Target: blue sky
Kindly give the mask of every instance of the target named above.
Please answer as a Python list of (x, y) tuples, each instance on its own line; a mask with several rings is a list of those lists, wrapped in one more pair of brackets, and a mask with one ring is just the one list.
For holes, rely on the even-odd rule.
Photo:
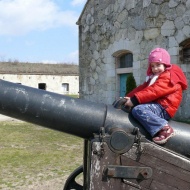
[(74, 63), (78, 64), (78, 27), (76, 23), (82, 11), (87, 0), (0, 0), (0, 5), (1, 9), (0, 14), (0, 61), (11, 61), (43, 63)]

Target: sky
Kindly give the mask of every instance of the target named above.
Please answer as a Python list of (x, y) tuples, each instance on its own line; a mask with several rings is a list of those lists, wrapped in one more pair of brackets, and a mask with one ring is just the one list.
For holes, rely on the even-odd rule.
[(0, 14), (0, 62), (4, 62), (9, 61), (14, 62), (14, 61), (34, 63), (71, 63), (78, 64), (78, 25), (75, 24), (78, 20), (87, 0), (0, 0), (0, 5), (1, 9)]

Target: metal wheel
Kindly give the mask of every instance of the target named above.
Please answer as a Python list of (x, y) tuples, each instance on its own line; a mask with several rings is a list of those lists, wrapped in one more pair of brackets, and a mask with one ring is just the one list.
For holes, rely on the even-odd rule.
[(77, 183), (75, 179), (76, 179), (77, 176), (83, 172), (83, 167), (82, 165), (80, 166), (72, 172), (66, 181), (64, 186), (63, 190), (83, 190), (83, 186)]

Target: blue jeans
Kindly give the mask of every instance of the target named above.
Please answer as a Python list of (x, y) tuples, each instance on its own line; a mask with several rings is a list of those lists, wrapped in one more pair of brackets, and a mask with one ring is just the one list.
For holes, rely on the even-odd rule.
[(168, 121), (170, 118), (169, 114), (163, 108), (160, 104), (156, 103), (150, 103), (146, 104), (142, 104), (138, 105), (132, 109), (132, 114), (143, 126), (150, 134), (152, 137), (166, 125), (168, 124)]

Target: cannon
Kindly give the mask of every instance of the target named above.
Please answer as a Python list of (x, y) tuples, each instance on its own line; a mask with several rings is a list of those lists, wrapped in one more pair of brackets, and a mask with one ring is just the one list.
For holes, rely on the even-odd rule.
[[(135, 190), (140, 189), (147, 190), (160, 189), (165, 190), (190, 189), (190, 125), (172, 120), (168, 121), (175, 131), (175, 136), (170, 139), (165, 145), (158, 145), (152, 142), (150, 136), (138, 122), (128, 113), (121, 109), (117, 109), (112, 105), (100, 104), (80, 99), (77, 99), (62, 95), (2, 80), (0, 80), (0, 114), (12, 117), (21, 120), (49, 128), (80, 137), (84, 139), (84, 149), (83, 164), (72, 173), (65, 182), (64, 190), (69, 190), (73, 189), (80, 190), (104, 190)], [(77, 184), (76, 177), (82, 173), (83, 175), (83, 184)]]

